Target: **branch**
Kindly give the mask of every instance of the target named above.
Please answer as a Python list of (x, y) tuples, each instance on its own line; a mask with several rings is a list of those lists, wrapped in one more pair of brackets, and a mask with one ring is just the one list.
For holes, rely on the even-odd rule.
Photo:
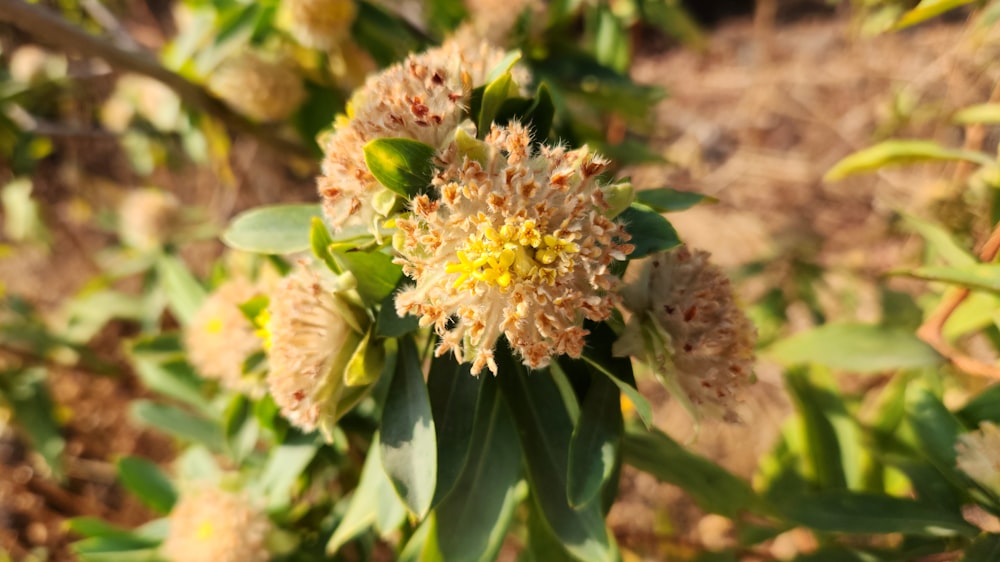
[(149, 52), (139, 48), (127, 49), (90, 34), (80, 29), (48, 10), (19, 0), (0, 0), (0, 21), (5, 21), (24, 31), (34, 35), (41, 41), (55, 46), (65, 51), (102, 59), (115, 68), (147, 76), (161, 82), (170, 88), (189, 105), (214, 116), (234, 130), (254, 136), (264, 143), (282, 151), (311, 158), (310, 152), (301, 143), (277, 136), (275, 129), (257, 124), (235, 112), (200, 86), (163, 67)]
[[(917, 332), (918, 337), (930, 345), (936, 350), (951, 361), (955, 366), (965, 372), (994, 379), (1000, 381), (1000, 370), (997, 366), (986, 364), (967, 355), (952, 346), (944, 339), (943, 332), (944, 325), (961, 303), (968, 297), (971, 292), (969, 288), (959, 288), (948, 292), (938, 307), (920, 327)], [(991, 263), (1000, 251), (1000, 223), (998, 223), (980, 251), (979, 256), (980, 260), (985, 263)]]

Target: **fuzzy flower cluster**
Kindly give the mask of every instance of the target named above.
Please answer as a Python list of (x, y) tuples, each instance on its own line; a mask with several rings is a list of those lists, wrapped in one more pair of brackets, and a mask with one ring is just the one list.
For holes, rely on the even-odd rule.
[(488, 73), (504, 56), (503, 51), (474, 39), (466, 32), (448, 39), (442, 46), (414, 55), (370, 77), (354, 94), (348, 104), (346, 115), (338, 116), (334, 132), (321, 139), (325, 155), (318, 184), (325, 214), (334, 230), (351, 224), (369, 226), (383, 214), (377, 211), (373, 199), (382, 187), (366, 167), (363, 146), (374, 139), (399, 137), (416, 140), (437, 148), (453, 137), (454, 130), (464, 120), (472, 89), (485, 83)]
[(118, 205), (118, 235), (123, 243), (139, 250), (148, 251), (161, 247), (169, 241), (181, 218), (181, 204), (171, 193), (152, 188), (131, 190)]
[(756, 341), (756, 329), (737, 304), (730, 281), (723, 271), (709, 261), (710, 253), (682, 247), (652, 256), (637, 280), (625, 290), (625, 304), (634, 313), (625, 332), (615, 346), (616, 354), (644, 358), (662, 376), (668, 378), (668, 385), (680, 390), (699, 411), (731, 421), (739, 420), (734, 410), (740, 390), (753, 381), (754, 348)]
[(282, 413), (290, 422), (306, 431), (323, 428), (335, 421), (337, 403), (344, 389), (344, 369), (364, 337), (364, 313), (342, 295), (337, 281), (321, 277), (322, 273), (303, 266), (282, 281), (271, 297), (267, 330), (270, 337), (268, 387)]
[(303, 45), (314, 49), (327, 50), (334, 48), (348, 35), (357, 13), (357, 7), (354, 0), (285, 0), (281, 5), (288, 12), (292, 36)]
[(279, 121), (286, 118), (296, 110), (306, 96), (300, 75), (291, 67), (286, 64), (270, 61), (251, 51), (246, 51), (235, 57), (225, 60), (211, 75), (207, 85), (209, 90), (237, 111), (252, 119), (263, 122)]
[(250, 355), (261, 350), (263, 343), (251, 321), (247, 319), (239, 307), (262, 292), (261, 288), (243, 277), (234, 277), (220, 285), (204, 302), (189, 325), (185, 327), (183, 338), (190, 362), (202, 376), (217, 380), (226, 388), (255, 397), (263, 396), (262, 382), (243, 375), (243, 364)]
[(528, 8), (538, 12), (539, 5), (528, 0), (465, 0), (464, 4), (468, 11), (471, 24), (479, 35), (498, 45), (507, 44), (509, 37), (517, 22)]
[(1000, 494), (1000, 427), (990, 422), (982, 422), (978, 430), (961, 435), (956, 446), (958, 468), (982, 486), (996, 494)]
[(412, 216), (395, 221), (400, 231), (395, 244), (405, 274), (416, 284), (395, 296), (398, 315), (417, 314), (424, 326), (433, 325), (441, 339), (438, 355), (452, 350), (459, 362), (470, 361), (476, 375), (486, 366), (495, 374), (494, 346), (501, 333), (529, 367), (545, 367), (555, 355), (581, 356), (587, 331), (582, 326), (585, 319), (600, 321), (608, 318), (617, 301), (616, 278), (608, 269), (614, 260), (623, 260), (632, 249), (623, 227), (604, 216), (608, 206), (596, 177), (607, 164), (586, 148), (533, 147), (528, 129), (518, 124), (507, 127), (494, 126), (483, 142), (462, 150), (456, 142), (441, 157), (448, 164), (434, 180), (439, 198), (420, 195), (412, 200)]
[(272, 557), (265, 544), (272, 525), (266, 514), (254, 508), (244, 497), (207, 486), (183, 493), (169, 516), (170, 524), (169, 535), (160, 548), (168, 560), (175, 562), (265, 562)]

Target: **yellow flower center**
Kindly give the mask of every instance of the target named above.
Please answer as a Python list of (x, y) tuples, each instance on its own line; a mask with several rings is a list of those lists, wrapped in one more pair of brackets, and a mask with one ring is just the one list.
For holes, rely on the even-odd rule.
[(477, 232), (469, 236), (462, 248), (456, 252), (457, 262), (449, 262), (446, 266), (446, 272), (459, 274), (453, 286), (470, 289), (479, 281), (507, 290), (513, 283), (524, 280), (541, 281), (553, 285), (558, 275), (573, 271), (573, 264), (570, 255), (579, 252), (579, 247), (570, 236), (561, 239), (553, 234), (542, 234), (533, 220), (514, 222), (509, 220), (498, 230), (482, 222)]
[(219, 318), (215, 317), (208, 320), (205, 326), (206, 331), (210, 334), (220, 334), (223, 330), (223, 321)]
[(208, 520), (204, 520), (199, 523), (196, 532), (196, 536), (198, 540), (206, 541), (212, 538), (214, 531), (214, 526), (212, 522)]
[(269, 350), (271, 346), (271, 334), (268, 325), (270, 318), (270, 310), (265, 308), (255, 317), (253, 323), (257, 328), (254, 333), (258, 337), (263, 341), (263, 346), (265, 350)]

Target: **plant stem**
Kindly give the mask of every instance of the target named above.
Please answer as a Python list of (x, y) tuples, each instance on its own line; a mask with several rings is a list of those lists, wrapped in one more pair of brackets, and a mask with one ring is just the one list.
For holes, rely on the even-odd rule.
[(64, 51), (102, 59), (115, 68), (144, 75), (159, 81), (173, 90), (189, 105), (214, 116), (234, 130), (251, 135), (278, 150), (311, 158), (310, 152), (299, 142), (278, 136), (276, 129), (257, 124), (235, 112), (200, 86), (163, 67), (148, 51), (138, 48), (127, 49), (95, 36), (71, 24), (57, 14), (39, 6), (29, 4), (21, 0), (0, 0), (0, 21), (5, 21), (24, 31), (36, 36), (41, 42), (50, 44)]
[[(944, 325), (961, 303), (968, 297), (971, 292), (969, 288), (958, 288), (950, 291), (946, 294), (936, 310), (927, 319), (916, 332), (919, 337), (948, 359), (954, 365), (966, 373), (1000, 380), (1000, 368), (982, 362), (965, 354), (945, 341), (943, 334)], [(998, 223), (981, 249), (978, 256), (983, 263), (991, 263), (1000, 251), (1000, 223)]]

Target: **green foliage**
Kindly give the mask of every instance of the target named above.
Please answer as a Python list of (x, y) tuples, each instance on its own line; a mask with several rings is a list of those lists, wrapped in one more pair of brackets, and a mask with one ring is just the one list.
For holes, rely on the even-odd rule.
[[(396, 296), (412, 282), (398, 261), (402, 217), (412, 214), (415, 195), (439, 205), (442, 157), (452, 147), (460, 156), (485, 165), (489, 127), (519, 122), (530, 128), (532, 145), (590, 146), (615, 162), (601, 181), (611, 217), (629, 232), (632, 261), (672, 250), (683, 242), (666, 214), (717, 199), (666, 187), (634, 193), (629, 179), (612, 177), (618, 167), (663, 159), (650, 145), (651, 110), (665, 92), (629, 79), (636, 40), (653, 28), (699, 48), (706, 40), (676, 1), (628, 0), (621, 2), (550, 2), (524, 11), (504, 38), (507, 54), (478, 85), (461, 71), (461, 129), (448, 132), (441, 147), (402, 137), (363, 138), (364, 173), (378, 183), (371, 223), (331, 230), (321, 205), (307, 202), (257, 207), (235, 215), (221, 236), (231, 251), (209, 269), (185, 262), (190, 241), (217, 234), (186, 208), (151, 249), (117, 246), (95, 257), (99, 275), (59, 308), (61, 324), (42, 317), (19, 299), (5, 296), (0, 314), (0, 407), (57, 478), (64, 477), (65, 430), (48, 388), (52, 371), (68, 366), (108, 374), (118, 370), (86, 347), (94, 339), (126, 332), (128, 366), (147, 393), (129, 403), (132, 421), (170, 437), (181, 453), (168, 467), (134, 455), (115, 459), (121, 486), (156, 513), (167, 517), (191, 484), (214, 486), (245, 499), (274, 525), (266, 543), (275, 560), (363, 560), (387, 557), (434, 562), (495, 560), (506, 545), (520, 545), (519, 561), (608, 561), (626, 558), (604, 519), (616, 499), (624, 463), (682, 489), (700, 509), (732, 521), (736, 543), (719, 552), (686, 552), (687, 559), (721, 562), (765, 552), (773, 538), (795, 526), (817, 539), (816, 551), (796, 557), (799, 562), (901, 560), (948, 553), (970, 561), (994, 559), (999, 539), (963, 518), (963, 506), (1000, 514), (996, 492), (960, 468), (960, 444), (984, 422), (1000, 422), (1000, 391), (989, 387), (956, 409), (944, 397), (957, 386), (947, 347), (914, 331), (938, 298), (880, 286), (882, 320), (877, 324), (830, 317), (821, 302), (825, 267), (800, 255), (775, 259), (790, 270), (755, 304), (764, 357), (774, 362), (795, 409), (751, 484), (654, 426), (654, 405), (640, 391), (630, 358), (612, 354), (629, 313), (582, 325), (588, 334), (582, 348), (529, 371), (502, 333), (494, 349), (498, 373), (472, 376), (468, 355), (486, 344), (477, 336), (516, 323), (546, 323), (540, 311), (524, 309), (511, 318), (490, 317), (473, 298), (462, 303), (483, 317), (458, 345), (441, 335), (457, 318), (396, 315)], [(225, 187), (234, 185), (231, 132), (253, 137), (277, 150), (299, 179), (314, 176), (319, 137), (352, 117), (353, 90), (374, 67), (391, 66), (457, 28), (470, 13), (460, 2), (433, 0), (419, 19), (406, 19), (384, 3), (356, 2), (356, 17), (333, 47), (316, 49), (289, 24), (284, 2), (183, 0), (182, 26), (156, 58), (179, 83), (152, 109), (140, 103), (155, 87), (119, 77), (112, 98), (127, 115), (115, 123), (111, 103), (100, 116), (141, 180), (183, 163), (204, 167)], [(45, 220), (53, 215), (31, 172), (53, 153), (53, 142), (10, 116), (56, 115), (73, 95), (72, 81), (51, 57), (37, 77), (19, 78), (0, 68), (0, 160), (18, 176), (1, 190), (5, 240), (20, 247), (59, 247)], [(961, 348), (961, 335), (996, 348), (999, 267), (968, 252), (970, 235), (911, 214), (901, 220), (926, 246), (921, 264), (894, 266), (892, 274), (976, 291), (949, 319), (941, 340)], [(288, 118), (264, 125), (248, 121), (210, 84), (226, 60), (251, 49), (291, 70), (305, 93)], [(889, 140), (844, 158), (825, 175), (830, 181), (918, 161), (978, 166), (969, 201), (997, 182), (994, 155), (920, 139)], [(84, 516), (66, 524), (80, 539), (71, 548), (80, 560), (157, 560), (170, 528), (166, 517), (132, 530)], [(271, 312), (280, 281), (297, 261), (317, 275), (295, 310), (294, 368), (279, 382)], [(193, 348), (216, 335), (252, 336), (256, 350), (239, 358), (222, 337), (210, 355), (232, 361), (269, 390), (235, 388), (196, 364)], [(888, 1), (884, 27), (905, 28), (973, 2), (924, 0), (916, 5)], [(199, 314), (224, 282), (239, 279), (253, 286), (253, 297), (225, 304), (224, 312), (198, 326)], [(951, 117), (956, 124), (1000, 124), (997, 103), (966, 106)], [(541, 245), (506, 246), (503, 266), (529, 269), (543, 260)], [(799, 304), (814, 327), (788, 335), (785, 323)], [(66, 13), (88, 29), (100, 29), (76, 8)], [(350, 338), (331, 337), (338, 319), (349, 325)], [(674, 336), (663, 331), (658, 343), (676, 355)], [(505, 287), (492, 296), (515, 301), (525, 295)], [(745, 268), (748, 276), (769, 267), (758, 262)], [(555, 283), (533, 289), (556, 296)], [(572, 290), (612, 291), (583, 283)], [(420, 80), (442, 80), (434, 68)], [(414, 113), (427, 100), (410, 97)], [(317, 424), (302, 424), (318, 410)], [(467, 288), (441, 285), (456, 294)]]
[(234, 219), (222, 236), (227, 245), (239, 250), (271, 254), (289, 254), (310, 248), (310, 226), (312, 219), (321, 217), (320, 206), (313, 204), (296, 204), (254, 208), (241, 214)]
[(410, 198), (429, 185), (433, 172), (431, 162), (435, 152), (434, 148), (418, 141), (404, 138), (384, 138), (372, 140), (364, 146), (365, 162), (370, 172), (383, 186), (404, 197)]

